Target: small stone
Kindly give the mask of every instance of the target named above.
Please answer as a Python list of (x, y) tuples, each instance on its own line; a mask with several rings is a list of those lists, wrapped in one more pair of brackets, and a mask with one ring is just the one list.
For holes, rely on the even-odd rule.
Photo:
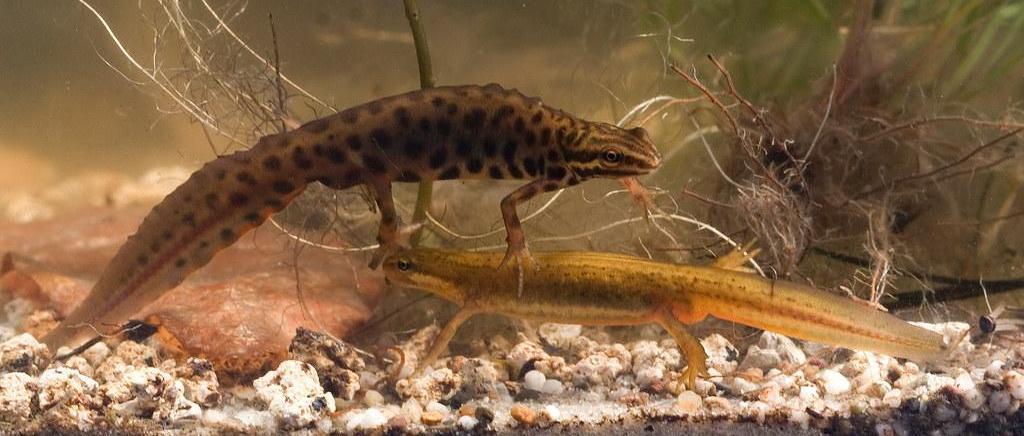
[(359, 412), (351, 413), (349, 416), (345, 426), (348, 432), (352, 432), (358, 430), (373, 430), (384, 426), (388, 421), (380, 410), (374, 408), (370, 408)]
[(280, 364), (276, 370), (269, 372), (252, 383), (259, 397), (273, 414), (278, 417), (280, 424), (289, 429), (302, 428), (310, 425), (335, 410), (335, 403), (333, 395), (323, 390), (315, 369), (310, 364), (293, 360), (286, 360)]
[(395, 390), (402, 399), (414, 398), (422, 403), (426, 403), (436, 400), (445, 400), (450, 398), (460, 391), (462, 382), (462, 378), (451, 370), (447, 368), (441, 368), (433, 371), (425, 375), (418, 377), (399, 380), (395, 385)]
[(431, 401), (425, 408), (426, 411), (435, 412), (441, 414), (444, 418), (450, 413), (450, 409), (445, 405), (435, 401)]
[(459, 416), (475, 416), (476, 412), (477, 406), (468, 403), (463, 405), (459, 408), (458, 413)]
[(1002, 414), (1009, 410), (1013, 401), (1012, 397), (1006, 390), (999, 390), (991, 393), (989, 397), (989, 407), (993, 413)]
[(525, 374), (524, 379), (524, 388), (535, 391), (542, 391), (546, 378), (544, 374), (539, 371), (535, 370), (531, 370)]
[(385, 425), (390, 431), (394, 431), (403, 434), (409, 423), (409, 419), (404, 416), (400, 415), (396, 415), (391, 417), (386, 423)]
[(567, 348), (577, 336), (578, 338), (582, 331), (582, 326), (569, 324), (544, 323), (539, 327), (538, 332), (539, 336), (548, 344), (556, 348)]
[(471, 430), (477, 426), (479, 422), (475, 417), (471, 416), (460, 416), (457, 421), (457, 425), (464, 430), (468, 431)]
[(1004, 376), (1003, 379), (1006, 390), (1017, 400), (1024, 400), (1024, 374), (1017, 370), (1008, 371)]
[(680, 393), (677, 399), (677, 403), (680, 409), (684, 414), (693, 415), (699, 413), (703, 406), (703, 399), (695, 392), (687, 390)]
[(817, 379), (827, 394), (832, 395), (839, 395), (849, 392), (851, 388), (851, 384), (848, 379), (838, 372), (830, 369), (824, 369), (817, 374)]
[(723, 385), (729, 393), (735, 396), (743, 396), (758, 389), (757, 385), (741, 377), (728, 377)]
[(558, 395), (562, 394), (564, 390), (564, 386), (559, 380), (551, 379), (547, 379), (541, 388), (541, 392), (548, 395)]
[(77, 403), (88, 400), (97, 390), (99, 386), (97, 382), (92, 379), (81, 374), (75, 369), (65, 367), (49, 368), (41, 374), (38, 380), (38, 399), (39, 407), (44, 410), (59, 404), (65, 404), (71, 402)]
[(549, 426), (560, 422), (562, 418), (561, 410), (555, 405), (551, 404), (544, 406), (541, 410), (538, 417), (538, 423), (545, 426)]
[(0, 420), (7, 422), (13, 422), (30, 418), (32, 414), (32, 403), (38, 389), (38, 385), (32, 377), (22, 372), (12, 372), (0, 375)]
[(480, 425), (487, 426), (494, 420), (495, 416), (494, 412), (490, 409), (483, 406), (478, 406), (476, 410), (474, 417), (478, 420)]
[(739, 354), (738, 350), (723, 336), (719, 334), (711, 334), (700, 341), (708, 356), (707, 362), (709, 367), (717, 370), (722, 374), (732, 373), (737, 367)]
[(751, 345), (748, 349), (746, 355), (737, 369), (744, 370), (750, 368), (758, 368), (764, 370), (768, 370), (772, 368), (778, 368), (782, 361), (782, 359), (776, 350), (768, 349), (763, 349), (756, 345)]
[(535, 423), (536, 415), (532, 409), (526, 406), (519, 404), (514, 404), (510, 410), (510, 416), (524, 426), (530, 427)]
[(369, 390), (364, 393), (363, 401), (367, 406), (371, 407), (375, 407), (380, 405), (384, 403), (384, 398), (382, 394), (375, 390)]
[(805, 401), (812, 401), (818, 399), (819, 397), (818, 389), (813, 386), (801, 386), (798, 394), (799, 398)]
[(50, 355), (49, 351), (45, 345), (41, 344), (30, 334), (25, 333), (9, 339), (0, 344), (0, 372), (21, 372), (30, 375), (38, 374), (45, 367)]
[(432, 426), (440, 424), (443, 421), (444, 417), (443, 415), (437, 412), (431, 411), (426, 411), (421, 414), (421, 422), (425, 425)]
[(339, 341), (326, 334), (301, 327), (297, 329), (289, 348), (289, 360), (299, 361), (312, 365), (316, 370), (322, 386), (338, 398), (346, 400), (352, 400), (360, 389), (360, 376), (358, 372), (365, 368), (365, 364), (354, 348), (347, 344)]

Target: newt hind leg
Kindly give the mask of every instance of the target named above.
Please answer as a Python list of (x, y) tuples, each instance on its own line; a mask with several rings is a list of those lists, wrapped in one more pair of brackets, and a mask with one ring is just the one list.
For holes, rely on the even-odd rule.
[(707, 355), (701, 343), (691, 334), (686, 329), (685, 325), (676, 318), (672, 311), (664, 310), (658, 314), (657, 323), (663, 327), (675, 340), (680, 348), (684, 353), (687, 361), (687, 367), (683, 373), (683, 379), (687, 388), (691, 390), (695, 388), (696, 382), (698, 376), (706, 378), (710, 376), (707, 370)]

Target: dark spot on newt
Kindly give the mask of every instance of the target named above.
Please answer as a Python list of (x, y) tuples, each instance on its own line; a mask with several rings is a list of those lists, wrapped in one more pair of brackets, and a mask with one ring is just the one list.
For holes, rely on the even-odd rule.
[(424, 142), (416, 138), (410, 138), (406, 140), (404, 147), (405, 156), (411, 160), (417, 160), (423, 156), (425, 152), (426, 147)]
[(389, 134), (385, 130), (380, 128), (376, 128), (371, 131), (370, 136), (371, 140), (379, 147), (383, 149), (387, 149), (391, 147), (392, 140)]
[(538, 111), (532, 116), (531, 121), (534, 124), (539, 124), (541, 121), (543, 117), (543, 113), (542, 111)]
[(537, 174), (537, 170), (536, 161), (532, 158), (526, 157), (523, 161), (523, 168), (527, 175), (534, 178)]
[(447, 115), (452, 116), (453, 116), (458, 113), (458, 107), (459, 106), (454, 103), (449, 103), (447, 106), (446, 111)]
[(491, 127), (498, 127), (504, 119), (510, 117), (514, 112), (514, 108), (510, 105), (505, 104), (501, 106), (497, 109), (492, 117), (491, 122)]
[(261, 215), (256, 212), (252, 212), (247, 214), (242, 218), (247, 221), (252, 223), (256, 223), (261, 221)]
[(212, 209), (217, 209), (219, 202), (219, 196), (215, 193), (210, 193), (205, 196), (205, 202), (208, 207)]
[(253, 175), (248, 172), (243, 171), (236, 174), (236, 180), (241, 183), (251, 187), (256, 185), (257, 181)]
[(483, 162), (478, 158), (475, 157), (470, 159), (467, 163), (467, 170), (471, 173), (476, 174), (481, 172), (483, 168)]
[(230, 242), (234, 241), (235, 237), (235, 231), (231, 228), (226, 227), (221, 229), (220, 236), (221, 240), (226, 242)]
[(431, 101), (432, 105), (439, 108), (445, 106), (447, 101), (443, 98), (438, 96), (439, 97), (434, 97)]
[(504, 175), (500, 167), (496, 165), (492, 165), (489, 169), (489, 176), (493, 179), (503, 179)]
[(334, 146), (330, 146), (327, 150), (327, 156), (332, 162), (336, 164), (340, 164), (346, 162), (347, 158), (345, 152), (340, 147)]
[(518, 148), (518, 144), (515, 140), (510, 140), (503, 145), (502, 154), (504, 159), (509, 167), (517, 166), (516, 153)]
[(462, 158), (466, 158), (471, 154), (473, 146), (471, 140), (468, 138), (463, 137), (458, 140), (456, 144), (456, 150), (455, 148), (456, 155)]
[(565, 168), (561, 166), (555, 166), (548, 169), (547, 174), (547, 178), (553, 180), (560, 180), (564, 178), (567, 172)]
[(447, 137), (451, 134), (452, 129), (452, 125), (450, 121), (446, 118), (442, 118), (437, 121), (437, 130), (443, 139)]
[(263, 160), (263, 167), (267, 170), (272, 171), (276, 171), (280, 170), (282, 166), (280, 158), (276, 156), (269, 156)]
[(527, 131), (524, 136), (524, 140), (527, 146), (532, 146), (536, 145), (537, 139), (537, 138), (536, 134), (532, 131)]
[(246, 205), (249, 201), (249, 197), (245, 194), (241, 192), (234, 192), (229, 195), (229, 201), (232, 206), (239, 207)]
[(442, 147), (441, 147), (434, 150), (431, 154), (429, 158), (429, 167), (435, 170), (443, 166), (447, 161), (447, 149)]
[(393, 115), (399, 126), (403, 128), (408, 128), (411, 124), (411, 115), (408, 109), (404, 107), (400, 106), (393, 110)]
[(345, 123), (349, 124), (353, 124), (357, 121), (359, 117), (357, 109), (348, 109), (341, 113), (341, 118)]
[(463, 122), (466, 129), (471, 130), (476, 130), (483, 126), (483, 124), (486, 118), (486, 111), (481, 108), (473, 108), (469, 113), (465, 115)]
[(491, 158), (496, 157), (498, 150), (498, 146), (495, 140), (490, 137), (484, 138), (484, 153), (486, 157)]
[(175, 262), (175, 267), (180, 268), (184, 267), (187, 263), (187, 259), (183, 257), (182, 258), (178, 258)]
[(359, 151), (362, 147), (362, 142), (359, 136), (355, 135), (351, 135), (346, 138), (346, 142), (349, 148), (353, 151)]
[(295, 190), (295, 186), (288, 181), (284, 180), (277, 180), (272, 185), (272, 189), (276, 192), (280, 194), (289, 194)]
[(313, 167), (313, 162), (308, 156), (305, 151), (302, 147), (294, 147), (292, 155), (292, 159), (297, 168), (302, 169), (309, 169)]
[(363, 155), (363, 163), (366, 169), (373, 173), (378, 174), (383, 174), (387, 172), (387, 167), (384, 162), (384, 161), (375, 155)]
[(525, 123), (522, 117), (517, 117), (517, 118), (514, 124), (514, 130), (518, 133), (522, 133), (525, 129)]

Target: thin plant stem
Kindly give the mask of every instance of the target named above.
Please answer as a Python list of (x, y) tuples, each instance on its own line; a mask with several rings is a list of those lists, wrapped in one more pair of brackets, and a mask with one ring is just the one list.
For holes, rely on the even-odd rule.
[[(413, 37), (417, 58), (421, 89), (434, 88), (436, 80), (433, 75), (429, 49), (416, 0), (403, 0), (405, 12)], [(428, 180), (420, 182), (418, 189), (417, 198), (412, 220), (413, 225), (423, 223), (426, 219), (428, 210), (432, 202), (433, 182)], [(422, 226), (412, 233), (410, 240), (411, 246), (418, 246), (422, 238)]]

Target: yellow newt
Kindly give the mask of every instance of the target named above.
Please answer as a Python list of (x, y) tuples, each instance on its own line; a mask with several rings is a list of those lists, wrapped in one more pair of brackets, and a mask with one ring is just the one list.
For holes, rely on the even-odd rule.
[(852, 300), (797, 283), (773, 280), (738, 270), (745, 258), (741, 256), (726, 256), (710, 266), (691, 266), (662, 263), (619, 254), (569, 251), (535, 253), (539, 266), (524, 273), (521, 298), (517, 294), (517, 276), (510, 271), (493, 269), (501, 259), (500, 254), (429, 249), (400, 250), (386, 258), (383, 268), (388, 280), (393, 284), (425, 290), (460, 305), (460, 309), (443, 328), (426, 356), (420, 361), (420, 369), (434, 361), (444, 350), (461, 323), (477, 313), (495, 313), (537, 321), (591, 325), (629, 325), (657, 323), (670, 333), (686, 356), (688, 365), (683, 375), (685, 384), (692, 388), (698, 376), (706, 376), (706, 354), (699, 341), (686, 331), (684, 324), (694, 324), (709, 315), (750, 326), (806, 340), (920, 360), (934, 360), (942, 356), (946, 349), (942, 335), (912, 325), (890, 314), (869, 308)]
[(215, 254), (283, 208), (314, 181), (338, 190), (364, 184), (374, 197), (382, 216), (377, 240), (381, 246), (370, 265), (376, 267), (385, 254), (397, 249), (398, 222), (390, 183), (459, 179), (520, 179), (530, 181), (504, 198), (500, 204), (509, 246), (502, 264), (514, 257), (521, 265), (529, 257), (516, 206), (538, 194), (574, 185), (591, 178), (622, 178), (646, 174), (659, 166), (661, 157), (643, 128), (623, 129), (609, 124), (582, 120), (520, 93), (492, 84), (485, 86), (451, 86), (416, 91), (372, 101), (308, 123), (293, 131), (264, 137), (250, 149), (223, 156), (205, 165), (151, 210), (138, 229), (119, 250), (83, 303), (43, 340), (52, 348), (72, 344), (97, 331), (114, 329), (147, 304), (183, 281), (190, 273), (208, 263)]

